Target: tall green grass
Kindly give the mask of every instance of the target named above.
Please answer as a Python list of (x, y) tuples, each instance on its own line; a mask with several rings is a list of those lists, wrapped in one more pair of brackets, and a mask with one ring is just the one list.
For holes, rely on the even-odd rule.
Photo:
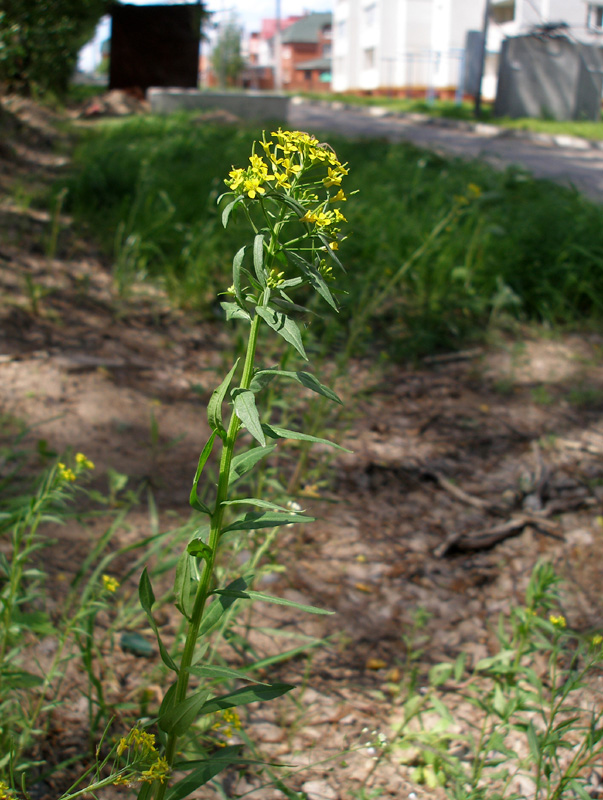
[[(603, 209), (570, 189), (532, 178), (518, 168), (499, 172), (482, 163), (443, 158), (410, 145), (379, 140), (356, 141), (329, 136), (341, 160), (350, 164), (349, 190), (359, 190), (347, 214), (353, 234), (342, 246), (349, 269), (348, 294), (340, 299), (349, 331), (361, 316), (363, 329), (357, 337), (365, 347), (379, 346), (393, 352), (420, 354), (459, 345), (480, 335), (489, 324), (508, 317), (557, 325), (573, 325), (599, 321), (603, 315)], [(223, 232), (216, 200), (225, 187), (223, 181), (232, 164), (246, 163), (251, 141), (262, 135), (260, 129), (202, 124), (189, 115), (102, 123), (89, 132), (77, 150), (67, 196), (72, 212), (112, 257), (118, 285), (126, 292), (134, 279), (160, 280), (176, 300), (207, 314), (212, 313), (221, 276), (240, 241), (236, 225)], [(341, 325), (332, 326), (329, 317), (318, 319), (312, 328), (332, 346), (341, 335)], [(383, 302), (372, 308), (371, 301), (383, 287), (389, 288)], [(433, 232), (451, 209), (456, 209), (435, 237)]]

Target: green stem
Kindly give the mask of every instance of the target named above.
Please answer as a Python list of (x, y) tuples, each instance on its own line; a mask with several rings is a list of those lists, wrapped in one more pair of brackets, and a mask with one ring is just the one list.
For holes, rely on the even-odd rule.
[[(189, 669), (192, 663), (206, 604), (210, 593), (225, 508), (224, 503), (228, 498), (229, 479), (234, 449), (240, 426), (240, 422), (233, 410), (223, 445), (221, 457), (216, 502), (212, 518), (208, 545), (211, 552), (206, 559), (196, 594), (187, 635), (182, 654), (175, 696), (175, 705), (185, 701), (189, 680)], [(252, 321), (240, 388), (248, 389), (252, 379), (259, 326), (261, 318), (256, 314)], [(174, 764), (178, 738), (177, 734), (169, 733), (166, 745), (165, 757), (170, 767)], [(167, 787), (167, 783), (157, 783), (156, 800), (163, 800)]]

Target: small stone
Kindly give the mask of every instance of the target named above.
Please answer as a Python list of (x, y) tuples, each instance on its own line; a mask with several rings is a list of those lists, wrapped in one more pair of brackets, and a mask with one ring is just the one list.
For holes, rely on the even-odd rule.
[(283, 741), (285, 737), (285, 733), (279, 726), (266, 722), (264, 722), (252, 725), (253, 738), (261, 742), (268, 743), (277, 743)]
[(315, 780), (313, 781), (308, 781), (302, 785), (302, 789), (308, 797), (308, 800), (337, 800), (337, 792), (325, 781)]

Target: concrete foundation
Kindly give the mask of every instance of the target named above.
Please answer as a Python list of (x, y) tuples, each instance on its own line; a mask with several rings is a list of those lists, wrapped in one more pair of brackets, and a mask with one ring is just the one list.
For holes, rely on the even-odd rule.
[(284, 95), (260, 92), (207, 92), (194, 89), (162, 88), (154, 87), (148, 90), (147, 95), (153, 113), (164, 114), (185, 110), (196, 110), (221, 109), (247, 120), (279, 120), (286, 121), (290, 97)]

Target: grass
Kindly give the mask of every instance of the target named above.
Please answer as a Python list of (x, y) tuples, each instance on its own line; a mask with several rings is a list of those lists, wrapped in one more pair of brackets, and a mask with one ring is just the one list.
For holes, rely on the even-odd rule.
[[(341, 160), (350, 164), (349, 188), (359, 192), (345, 208), (353, 235), (341, 245), (349, 270), (346, 295), (342, 297), (344, 328), (327, 317), (316, 318), (312, 328), (329, 347), (340, 345), (361, 318), (363, 330), (354, 333), (364, 348), (376, 345), (394, 355), (422, 354), (455, 347), (480, 336), (488, 326), (511, 318), (560, 325), (596, 324), (603, 314), (603, 209), (573, 191), (529, 176), (515, 167), (500, 173), (482, 163), (443, 158), (408, 144), (369, 140), (357, 141), (329, 136)], [(217, 201), (232, 165), (246, 164), (250, 143), (262, 134), (258, 128), (198, 124), (190, 114), (103, 122), (86, 133), (76, 153), (72, 176), (57, 191), (67, 188), (66, 206), (113, 260), (117, 284), (126, 292), (134, 279), (161, 281), (177, 302), (208, 316), (216, 313), (215, 297), (224, 268), (240, 244), (240, 230), (236, 224), (223, 232)], [(379, 295), (387, 287), (383, 302), (366, 313), (368, 299)], [(448, 223), (431, 235), (448, 213)]]

